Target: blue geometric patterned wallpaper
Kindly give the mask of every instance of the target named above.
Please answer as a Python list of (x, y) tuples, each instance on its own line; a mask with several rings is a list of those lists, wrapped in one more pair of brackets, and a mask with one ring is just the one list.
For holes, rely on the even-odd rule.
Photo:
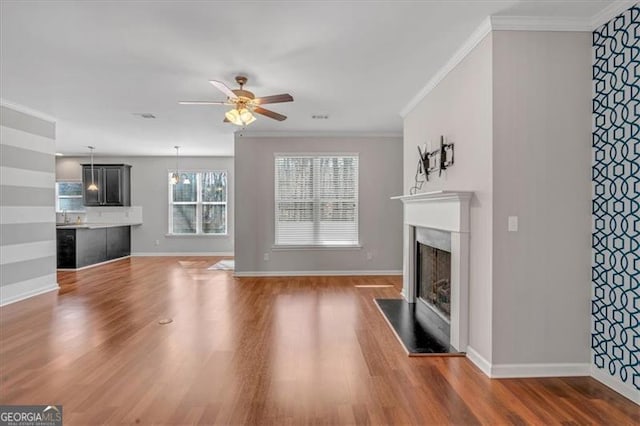
[(640, 8), (636, 5), (593, 32), (593, 47), (594, 51), (593, 80), (595, 90), (593, 102), (594, 127), (593, 136), (594, 163), (592, 167), (593, 197), (592, 203), (593, 223), (592, 245), (593, 249), (592, 279), (594, 288), (592, 304), (592, 334), (593, 364), (619, 380), (640, 390), (640, 14)]

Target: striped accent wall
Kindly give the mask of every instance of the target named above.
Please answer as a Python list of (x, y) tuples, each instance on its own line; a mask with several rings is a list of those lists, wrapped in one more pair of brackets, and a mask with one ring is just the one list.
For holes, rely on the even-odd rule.
[(0, 306), (46, 292), (58, 289), (56, 274), (55, 188), (55, 123), (16, 110), (4, 105), (0, 105)]

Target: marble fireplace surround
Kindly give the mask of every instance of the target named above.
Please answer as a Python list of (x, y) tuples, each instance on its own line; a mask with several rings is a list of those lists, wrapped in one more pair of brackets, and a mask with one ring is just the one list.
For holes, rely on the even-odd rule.
[(417, 259), (416, 228), (423, 228), (434, 229), (449, 233), (451, 238), (451, 306), (450, 343), (458, 352), (466, 352), (468, 340), (469, 262), (469, 233), (470, 201), (474, 192), (466, 191), (448, 191), (444, 190), (410, 195), (391, 197), (403, 202), (403, 220), (404, 224), (403, 241), (403, 285), (402, 296), (410, 303), (416, 303), (416, 281), (417, 275), (416, 271)]

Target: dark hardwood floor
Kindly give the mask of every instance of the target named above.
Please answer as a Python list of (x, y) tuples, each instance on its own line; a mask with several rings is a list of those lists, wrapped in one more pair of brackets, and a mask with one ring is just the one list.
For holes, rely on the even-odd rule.
[[(464, 357), (408, 358), (374, 304), (373, 299), (399, 297), (401, 277), (303, 277), (235, 279), (230, 271), (207, 271), (219, 258), (131, 258), (79, 272), (58, 273), (61, 290), (0, 308), (0, 404), (63, 404), (64, 424), (405, 424), (586, 424), (619, 425), (640, 423), (639, 407), (591, 378), (562, 378), (490, 380)], [(174, 321), (164, 326), (157, 323), (165, 317)], [(358, 285), (390, 285), (396, 287), (354, 287)]]

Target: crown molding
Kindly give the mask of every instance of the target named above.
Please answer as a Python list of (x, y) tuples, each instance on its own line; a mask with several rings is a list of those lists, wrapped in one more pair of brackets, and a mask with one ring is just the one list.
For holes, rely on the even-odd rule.
[(399, 113), (402, 118), (406, 117), (416, 106), (422, 100), (478, 45), (486, 35), (492, 31), (557, 31), (590, 32), (619, 14), (637, 4), (638, 0), (616, 0), (593, 17), (580, 18), (570, 17), (544, 17), (522, 16), (493, 16), (487, 17), (465, 41), (461, 46), (444, 65), (408, 103)]
[(613, 1), (606, 7), (600, 12), (593, 16), (590, 23), (591, 25), (591, 29), (595, 30), (596, 29), (603, 25), (633, 6), (640, 3), (636, 0), (625, 0), (619, 1)]
[(403, 138), (403, 132), (331, 132), (326, 131), (318, 132), (307, 131), (277, 132), (262, 132), (258, 131), (252, 132), (238, 131), (234, 133), (237, 138), (268, 138), (272, 137), (277, 138), (290, 138), (294, 137), (303, 138), (311, 138), (315, 137), (320, 138), (334, 138), (338, 137), (343, 138)]
[(512, 16), (490, 16), (492, 31), (561, 31), (590, 32), (592, 29), (591, 18), (559, 17)]
[(15, 103), (2, 98), (0, 98), (0, 106), (8, 108), (43, 120), (55, 124), (58, 120), (52, 116), (26, 106)]
[(491, 19), (487, 17), (466, 40), (462, 45), (445, 64), (427, 83), (409, 102), (400, 112), (400, 116), (404, 118), (414, 109), (416, 105), (430, 93), (463, 59), (483, 40), (485, 36), (491, 32), (492, 28)]

